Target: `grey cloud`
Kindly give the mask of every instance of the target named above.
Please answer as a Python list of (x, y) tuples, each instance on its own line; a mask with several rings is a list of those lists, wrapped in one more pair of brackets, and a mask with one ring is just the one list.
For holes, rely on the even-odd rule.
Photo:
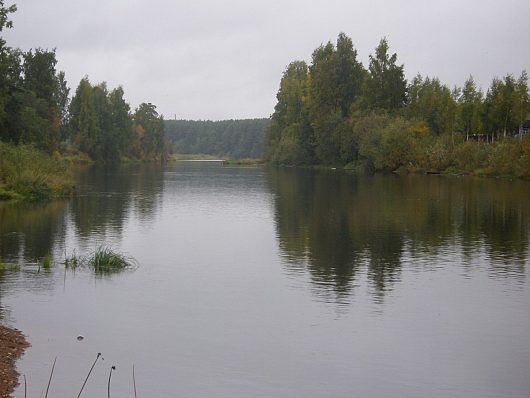
[(382, 36), (387, 36), (410, 78), (419, 72), (425, 75), (437, 76), (448, 85), (461, 85), (471, 73), (485, 90), (493, 77), (510, 73), (517, 74), (530, 65), (529, 38), (526, 27), (530, 4), (527, 0), (481, 1), (360, 0), (356, 1), (330, 0), (304, 1), (300, 0), (266, 1), (239, 0), (217, 1), (208, 0), (180, 1), (95, 0), (90, 2), (61, 0), (19, 0), (19, 10), (14, 17), (15, 28), (5, 34), (10, 45), (24, 48), (37, 47), (57, 48), (58, 67), (65, 70), (73, 91), (80, 78), (87, 74), (93, 82), (107, 81), (110, 87), (122, 84), (128, 99), (134, 107), (143, 101), (153, 102), (168, 117), (209, 119), (249, 117), (266, 117), (272, 113), (281, 74), (287, 64), (294, 59), (309, 60), (315, 47), (329, 40), (334, 41), (341, 30), (351, 37), (364, 64)]

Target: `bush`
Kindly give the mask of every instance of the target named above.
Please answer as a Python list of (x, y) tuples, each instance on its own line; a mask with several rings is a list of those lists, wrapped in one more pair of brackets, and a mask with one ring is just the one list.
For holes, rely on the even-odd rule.
[(376, 171), (394, 171), (403, 167), (417, 169), (422, 162), (425, 151), (426, 141), (426, 137), (417, 134), (415, 130), (416, 125), (401, 118), (385, 119), (377, 119), (372, 130), (363, 131), (359, 138), (359, 157), (363, 160)]

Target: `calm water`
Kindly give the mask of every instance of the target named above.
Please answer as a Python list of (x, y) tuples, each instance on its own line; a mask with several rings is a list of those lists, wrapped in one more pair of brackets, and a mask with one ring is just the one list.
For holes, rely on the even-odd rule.
[[(340, 172), (223, 167), (215, 163), (179, 163), (165, 167), (131, 166), (112, 170), (94, 168), (79, 172), (80, 195), (75, 199), (38, 205), (0, 205), (0, 256), (3, 261), (20, 264), (20, 269), (0, 273), (0, 315), (7, 323), (24, 331), (33, 345), (19, 363), (19, 371), (27, 375), (29, 397), (43, 396), (54, 357), (58, 357), (49, 397), (76, 396), (98, 351), (103, 353), (82, 396), (105, 396), (110, 365), (118, 367), (112, 377), (112, 397), (133, 397), (132, 367), (134, 363), (138, 396), (145, 397), (519, 397), (530, 397), (530, 293), (529, 268), (530, 186), (528, 182), (411, 176), (359, 177)], [(39, 270), (34, 260), (50, 253), (57, 263), (68, 253), (86, 254), (101, 242), (134, 256), (140, 264), (138, 269), (101, 278), (84, 269), (66, 272), (59, 263), (49, 271)], [(24, 397), (20, 387), (15, 396)]]

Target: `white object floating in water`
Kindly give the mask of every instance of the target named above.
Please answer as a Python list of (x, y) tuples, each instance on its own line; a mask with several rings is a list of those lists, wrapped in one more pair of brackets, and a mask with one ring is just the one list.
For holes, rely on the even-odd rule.
[(78, 335), (77, 338), (78, 341), (80, 341), (84, 340), (84, 336), (80, 335)]

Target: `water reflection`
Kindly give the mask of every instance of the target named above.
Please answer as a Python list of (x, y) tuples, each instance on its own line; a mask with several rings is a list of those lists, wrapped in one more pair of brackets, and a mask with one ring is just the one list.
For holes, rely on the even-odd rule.
[(81, 240), (85, 241), (93, 239), (93, 235), (104, 236), (109, 235), (121, 237), (123, 230), (124, 224), (128, 219), (131, 211), (141, 220), (147, 222), (152, 221), (153, 216), (161, 205), (164, 185), (163, 167), (157, 164), (95, 166), (78, 172), (78, 183), (81, 188), (80, 196), (72, 201), (71, 214), (76, 233)]
[(399, 278), (403, 264), (412, 267), (436, 266), (436, 262), (471, 265), (478, 255), (485, 256), (493, 275), (522, 277), (528, 253), (530, 210), (528, 182), (465, 178), (439, 178), (431, 176), (358, 176), (340, 172), (286, 169), (272, 169), (268, 178), (269, 186), (275, 197), (275, 217), (278, 241), (287, 266), (293, 273), (307, 268), (317, 290), (331, 290), (339, 299), (350, 293), (358, 276), (365, 273), (377, 297), (381, 299)]
[(56, 240), (64, 237), (66, 217), (65, 212), (67, 205), (65, 201), (52, 201), (54, 202), (36, 204), (28, 203), (0, 203), (0, 258), (4, 261), (32, 261), (50, 254)]
[(131, 215), (145, 222), (151, 222), (162, 202), (164, 183), (162, 166), (154, 164), (121, 166), (96, 166), (79, 169), (76, 174), (79, 193), (77, 197), (71, 199), (37, 204), (31, 203), (0, 203), (0, 259), (17, 263), (32, 262), (47, 255), (64, 253), (66, 237), (69, 234), (93, 248), (96, 243), (104, 241), (106, 237), (113, 236), (119, 241), (125, 224)]
[[(75, 248), (80, 255), (83, 249), (88, 252), (99, 244), (107, 242), (110, 236), (117, 244), (121, 239), (125, 225), (131, 216), (146, 223), (151, 222), (162, 203), (164, 184), (164, 167), (154, 163), (129, 165), (80, 167), (75, 174), (79, 193), (76, 198), (39, 203), (10, 203), (0, 202), (0, 261), (6, 264), (16, 264), (23, 267), (16, 271), (6, 270), (0, 272), (0, 302), (3, 294), (1, 290), (6, 278), (15, 277), (22, 290), (53, 290), (52, 272), (41, 268), (38, 263), (43, 257), (51, 255), (55, 264), (61, 263), (66, 255), (71, 255)], [(0, 319), (4, 312), (0, 303)]]

